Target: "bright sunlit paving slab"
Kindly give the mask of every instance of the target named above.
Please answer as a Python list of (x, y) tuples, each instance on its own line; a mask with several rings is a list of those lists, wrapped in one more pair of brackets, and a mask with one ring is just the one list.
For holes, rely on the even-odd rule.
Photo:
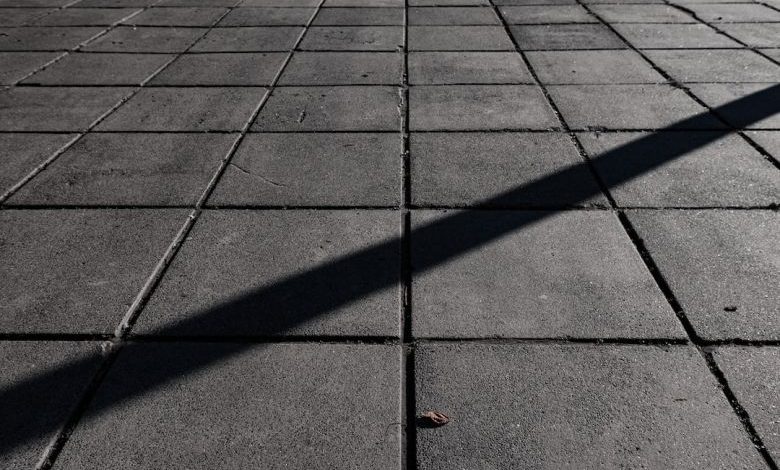
[(777, 469), (780, 462), (780, 56), (780, 4), (772, 0), (0, 0), (0, 404), (0, 469), (162, 468), (471, 469), (522, 468)]

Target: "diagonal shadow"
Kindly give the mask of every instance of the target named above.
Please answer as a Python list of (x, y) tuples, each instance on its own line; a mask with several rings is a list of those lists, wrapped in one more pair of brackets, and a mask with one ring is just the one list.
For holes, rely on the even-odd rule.
[[(356, 252), (303, 273), (283, 278), (270, 285), (156, 330), (151, 335), (174, 336), (196, 332), (208, 332), (212, 335), (239, 331), (275, 335), (377, 291), (398, 284), (398, 272), (387, 268), (388, 263), (398, 259), (401, 240), (397, 238)], [(0, 390), (0, 463), (4, 454), (32, 445), (31, 441), (50, 435), (61, 423), (68, 405), (53, 398), (73, 383), (93, 375), (100, 357), (96, 354), (52, 368)], [(487, 224), (475, 225), (469, 210), (463, 210), (419, 227), (411, 232), (412, 242), (426, 249), (415, 251), (414, 272), (422, 272), (554, 214), (550, 211), (519, 212), (511, 217), (500, 217)], [(648, 172), (727, 135), (733, 131), (724, 129), (705, 132), (679, 133), (677, 139), (658, 133), (648, 135), (598, 156), (592, 161), (601, 169), (610, 169), (601, 175), (609, 188)], [(113, 390), (110, 397), (92, 402), (82, 419), (90, 419), (172, 381), (227, 359), (254, 345), (250, 343), (239, 343), (220, 348), (209, 348), (192, 355), (163, 363), (140, 353), (136, 356), (149, 362), (133, 368), (144, 372), (134, 378), (133, 386)], [(566, 188), (573, 202), (588, 200), (600, 191), (594, 184), (585, 184), (592, 178), (588, 163), (582, 162), (483, 201), (485, 205), (507, 205), (530, 194), (550, 193), (550, 188)], [(779, 84), (721, 106), (714, 111), (721, 115), (739, 116), (743, 126), (757, 122), (780, 111)], [(661, 130), (668, 131), (701, 128), (712, 122), (712, 115), (705, 111)], [(135, 354), (143, 348), (143, 343), (128, 343), (119, 354)], [(50, 413), (52, 409), (60, 411), (60, 416)]]

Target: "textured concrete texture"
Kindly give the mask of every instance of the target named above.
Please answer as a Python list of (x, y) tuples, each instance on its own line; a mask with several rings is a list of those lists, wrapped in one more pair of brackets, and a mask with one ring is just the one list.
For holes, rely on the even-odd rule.
[[(0, 467), (9, 469), (33, 467), (50, 441), (56, 437), (56, 430), (63, 425), (69, 414), (75, 407), (99, 364), (99, 346), (94, 343), (13, 341), (0, 343), (0, 363), (3, 373), (0, 377), (0, 391), (3, 398), (0, 402), (0, 414), (3, 418), (3, 425), (0, 429), (0, 448), (4, 451), (0, 455)], [(10, 391), (19, 383), (33, 384), (28, 393), (21, 394)], [(62, 371), (42, 381), (42, 376), (48, 371), (58, 371)]]
[(687, 315), (700, 335), (712, 339), (780, 339), (780, 322), (777, 283), (780, 267), (780, 254), (777, 249), (779, 238), (778, 226), (780, 219), (776, 211), (699, 211), (657, 212), (629, 212), (629, 218), (634, 222), (648, 249), (675, 293)]
[(780, 422), (777, 418), (780, 407), (780, 398), (776, 392), (780, 384), (780, 348), (775, 347), (753, 348), (732, 346), (717, 349), (714, 356), (734, 390), (738, 399), (749, 415), (762, 436), (766, 436), (764, 443), (775, 456), (780, 452)]
[(762, 468), (763, 463), (697, 352), (689, 347), (623, 346), (606, 349), (587, 345), (427, 345), (419, 348), (415, 358), (417, 411), (438, 410), (453, 418), (450, 425), (434, 429), (420, 429), (417, 434), (418, 466), (422, 469), (466, 468), (483, 469), (499, 468), (509, 462), (518, 468), (698, 468), (741, 469)]
[[(601, 212), (563, 212), (551, 216), (539, 224), (526, 221), (532, 218), (524, 212), (491, 212), (469, 215), (457, 232), (447, 233), (447, 239), (432, 236), (412, 243), (412, 266), (429, 264), (426, 259), (436, 248), (433, 244), (457, 243), (471, 231), (492, 226), (511, 225), (524, 226), (523, 230), (461, 256), (456, 260), (413, 277), (414, 310), (413, 329), (415, 336), (436, 337), (680, 337), (684, 334), (672, 312), (613, 215)], [(431, 223), (432, 218), (447, 215), (423, 212), (415, 217), (414, 224)]]
[(48, 470), (94, 468), (272, 468), (491, 469), (516, 468), (777, 469), (780, 462), (778, 379), (780, 244), (780, 2), (776, 0), (0, 0), (0, 371), (0, 468)]
[[(264, 211), (256, 212), (232, 211), (224, 213), (208, 211), (192, 232), (190, 241), (180, 254), (139, 320), (137, 332), (168, 335), (269, 335), (296, 334), (398, 336), (399, 322), (397, 256), (399, 252), (397, 217), (392, 211)], [(341, 266), (339, 280), (313, 274), (308, 282), (295, 284), (282, 291), (274, 288), (278, 283), (299, 273), (315, 272), (334, 264)], [(385, 288), (357, 296), (382, 280)], [(349, 303), (340, 304), (342, 297), (351, 293), (354, 297)], [(348, 257), (355, 253), (367, 253), (356, 260)]]
[(169, 209), (164, 211), (127, 210), (29, 211), (3, 210), (0, 215), (3, 242), (0, 248), (4, 262), (0, 268), (4, 281), (0, 295), (0, 332), (50, 333), (61, 332), (109, 333), (122, 317), (172, 239), (186, 215), (185, 211)]
[[(78, 469), (109, 465), (114, 468), (176, 467), (197, 469), (251, 467), (276, 468), (280, 467), (365, 468), (398, 468), (399, 462), (400, 425), (398, 421), (400, 352), (398, 347), (382, 346), (311, 344), (248, 345), (196, 343), (192, 344), (152, 344), (133, 354), (129, 351), (121, 355), (98, 391), (81, 427), (71, 436), (69, 445), (58, 461), (59, 469)], [(139, 400), (120, 408), (111, 407), (117, 399), (152, 383), (154, 390)], [(212, 363), (206, 373), (178, 376), (184, 371), (205, 361)], [(218, 359), (226, 356), (233, 356), (225, 362)]]

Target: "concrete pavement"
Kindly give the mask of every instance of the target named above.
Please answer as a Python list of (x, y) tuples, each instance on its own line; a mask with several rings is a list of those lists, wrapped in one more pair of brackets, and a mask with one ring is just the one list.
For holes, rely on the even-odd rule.
[[(780, 3), (769, 0), (0, 0), (0, 371), (0, 468), (469, 468), (777, 468), (780, 457), (780, 218)], [(438, 427), (421, 417), (428, 410), (446, 414), (450, 423)]]

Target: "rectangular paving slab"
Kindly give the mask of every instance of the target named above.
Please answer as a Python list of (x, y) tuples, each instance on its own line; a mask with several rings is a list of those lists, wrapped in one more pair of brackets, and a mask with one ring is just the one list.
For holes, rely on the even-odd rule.
[[(567, 123), (574, 129), (594, 128), (617, 129), (657, 129), (673, 126), (689, 129), (719, 129), (725, 127), (718, 119), (678, 88), (666, 85), (562, 85), (548, 87), (549, 92)], [(690, 119), (699, 116), (694, 120)]]
[(547, 129), (556, 127), (559, 123), (539, 87), (530, 85), (450, 85), (446, 86), (417, 86), (409, 89), (409, 117), (411, 130), (498, 130)]
[(138, 321), (135, 332), (144, 334), (202, 336), (225, 335), (361, 335), (398, 336), (400, 315), (398, 289), (400, 264), (399, 223), (398, 214), (393, 211), (264, 210), (260, 211), (208, 211), (201, 217)]
[(417, 430), (417, 462), (420, 469), (445, 469), (454, 468), (487, 469), (502, 468), (508, 461), (518, 468), (703, 468), (734, 469), (763, 468), (763, 462), (699, 354), (691, 347), (560, 345), (484, 345), (419, 345), (415, 358), (416, 371), (417, 411), (437, 410), (449, 416), (451, 422), (443, 427)]
[(750, 211), (709, 210), (705, 211), (667, 211), (629, 212), (629, 216), (672, 291), (699, 335), (707, 339), (780, 339), (780, 298), (777, 287), (780, 263), (780, 254), (777, 250), (780, 218), (775, 211)]
[(66, 445), (58, 461), (58, 467), (69, 470), (108, 465), (117, 469), (182, 466), (193, 469), (210, 469), (218, 467), (301, 468), (313, 465), (333, 468), (345, 466), (357, 469), (394, 468), (399, 466), (400, 445), (399, 386), (400, 352), (398, 346), (311, 344), (244, 345), (240, 344), (140, 344), (123, 351), (98, 391), (95, 399)]
[[(676, 318), (614, 214), (603, 211), (545, 213), (514, 211), (467, 212), (416, 212), (413, 216), (412, 250), (413, 282), (413, 330), (416, 337), (574, 337), (589, 338), (622, 337), (640, 338), (644, 337), (679, 338), (685, 336)], [(459, 255), (443, 263), (433, 262), (448, 251)], [(502, 236), (487, 243), (476, 244), (490, 234)]]
[(86, 136), (70, 148), (9, 200), (9, 204), (62, 205), (88, 206), (93, 205), (160, 205), (194, 205), (237, 137), (229, 134), (107, 134), (93, 133)]
[(393, 131), (400, 129), (400, 96), (397, 88), (386, 86), (367, 86), (355, 87), (336, 86), (332, 87), (281, 87), (274, 90), (252, 127), (253, 131)]
[(359, 133), (307, 134), (251, 134), (244, 139), (209, 200), (210, 205), (221, 206), (225, 205), (332, 206), (363, 206), (398, 205), (400, 196), (402, 140), (399, 136), (388, 133), (376, 134)]
[[(463, 206), (473, 205), (542, 207), (581, 206), (598, 204), (606, 206), (607, 202), (569, 136), (561, 133), (470, 133), (412, 133), (410, 142), (412, 202), (418, 206)], [(555, 174), (579, 165), (568, 177), (555, 178)], [(532, 182), (549, 177), (549, 183), (528, 187)]]
[(751, 47), (780, 47), (780, 23), (737, 23), (733, 24), (726, 24), (718, 25), (718, 27), (733, 37)]
[(730, 386), (740, 403), (748, 413), (753, 424), (766, 447), (773, 456), (780, 455), (780, 422), (778, 418), (778, 409), (780, 409), (780, 398), (777, 393), (780, 383), (780, 346), (758, 348), (752, 347), (722, 347), (715, 350), (714, 357), (724, 374)]
[[(739, 206), (766, 206), (780, 203), (780, 172), (748, 143), (737, 135), (723, 136), (710, 132), (672, 132), (632, 133), (608, 133), (580, 134), (579, 139), (594, 161), (595, 168), (620, 206), (672, 206), (676, 207)], [(657, 160), (662, 166), (625, 181), (625, 175), (631, 172), (638, 160), (649, 161)], [(610, 156), (610, 163), (606, 164), (599, 156)], [(692, 141), (697, 143), (695, 150), (689, 151)], [(668, 159), (671, 154), (678, 155), (673, 159)]]
[(0, 344), (0, 369), (4, 370), (0, 378), (0, 415), (4, 424), (0, 428), (0, 467), (8, 469), (35, 468), (44, 451), (75, 407), (98, 368), (100, 356), (98, 344), (86, 342), (51, 342), (5, 341)]
[(253, 87), (231, 88), (226, 87), (208, 88), (144, 88), (130, 100), (96, 127), (98, 131), (239, 131), (246, 125), (252, 114), (259, 105), (266, 92), (265, 88)]
[(130, 88), (101, 87), (97, 88), (81, 87), (62, 87), (52, 88), (30, 87), (17, 87), (6, 91), (0, 90), (0, 128), (6, 131), (30, 131), (51, 132), (64, 131), (69, 132), (85, 130), (132, 92)]
[(188, 215), (185, 210), (5, 210), (0, 212), (0, 228), (2, 235), (0, 275), (4, 280), (0, 294), (0, 331), (7, 333), (112, 333)]

